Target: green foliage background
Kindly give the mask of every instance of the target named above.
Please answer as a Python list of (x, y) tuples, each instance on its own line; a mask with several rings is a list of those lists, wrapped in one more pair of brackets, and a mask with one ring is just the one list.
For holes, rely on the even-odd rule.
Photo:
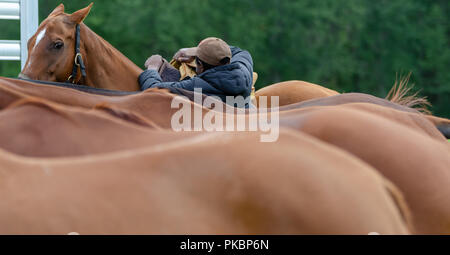
[[(432, 111), (439, 116), (450, 117), (450, 85), (449, 4), (447, 0), (248, 0), (96, 0), (91, 14), (84, 22), (141, 67), (147, 57), (153, 54), (160, 54), (170, 59), (179, 48), (194, 46), (203, 38), (211, 36), (221, 37), (230, 44), (249, 50), (254, 58), (255, 70), (259, 73), (258, 88), (281, 81), (292, 80), (303, 80), (322, 85), (343, 92), (362, 92), (384, 97), (395, 82), (397, 74), (413, 73), (412, 80), (416, 90), (421, 90), (421, 95), (427, 96), (433, 105)], [(41, 22), (62, 1), (66, 7), (66, 12), (70, 13), (88, 5), (93, 0), (40, 0), (39, 14)], [(0, 21), (0, 39), (19, 39), (18, 22)], [(19, 62), (0, 62), (0, 76), (16, 76), (20, 68)]]

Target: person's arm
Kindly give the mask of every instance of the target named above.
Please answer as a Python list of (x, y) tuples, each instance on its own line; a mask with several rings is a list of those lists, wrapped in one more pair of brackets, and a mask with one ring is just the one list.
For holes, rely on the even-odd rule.
[(157, 71), (153, 69), (151, 69), (144, 71), (139, 77), (139, 83), (142, 91), (151, 88), (179, 88), (192, 91), (194, 90), (194, 86), (195, 80), (193, 79), (184, 80), (179, 82), (162, 82), (162, 79)]
[(248, 71), (248, 72), (252, 77), (253, 73), (253, 61), (251, 56), (249, 52), (234, 46), (230, 46), (231, 52), (232, 52), (232, 56), (231, 63), (239, 63), (243, 65)]
[(239, 86), (228, 86), (223, 89), (230, 90), (230, 93), (239, 94), (246, 96), (250, 95), (251, 93), (253, 81), (253, 61), (251, 56), (249, 52), (233, 46), (230, 47), (232, 54), (232, 58), (230, 64), (234, 65), (238, 64), (240, 67), (238, 70), (240, 79), (244, 79), (246, 86), (242, 86), (242, 83), (239, 83)]

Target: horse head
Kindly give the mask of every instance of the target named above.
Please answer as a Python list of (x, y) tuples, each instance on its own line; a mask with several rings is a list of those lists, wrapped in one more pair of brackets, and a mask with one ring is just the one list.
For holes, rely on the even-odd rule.
[[(76, 36), (76, 27), (82, 23), (90, 11), (92, 4), (87, 7), (72, 14), (68, 14), (64, 13), (64, 5), (60, 4), (41, 24), (36, 33), (28, 42), (28, 58), (24, 68), (19, 76), (22, 78), (60, 82), (66, 82), (72, 74), (76, 54), (75, 50)], [(75, 81), (81, 80), (81, 72), (78, 72), (78, 77), (70, 77)]]
[(134, 91), (139, 90), (137, 79), (142, 70), (107, 42), (87, 27), (83, 22), (89, 13), (93, 4), (92, 3), (88, 6), (71, 14), (64, 13), (64, 5), (60, 4), (40, 25), (34, 36), (29, 39), (28, 44), (28, 58), (24, 68), (19, 75), (20, 78), (58, 82), (68, 82), (95, 87), (128, 91)]

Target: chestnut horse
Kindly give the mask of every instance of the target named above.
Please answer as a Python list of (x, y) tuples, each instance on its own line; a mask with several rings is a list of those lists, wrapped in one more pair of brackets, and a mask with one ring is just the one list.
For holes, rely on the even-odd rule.
[[(106, 41), (89, 29), (83, 22), (90, 11), (92, 4), (87, 7), (76, 12), (71, 15), (64, 13), (64, 5), (60, 4), (40, 25), (36, 33), (28, 42), (28, 59), (19, 77), (40, 80), (60, 82), (65, 82), (69, 81), (77, 84), (81, 84), (93, 87), (115, 90), (130, 91), (139, 91), (138, 77), (143, 71)], [(86, 76), (83, 77), (81, 67), (76, 67), (83, 62), (86, 69)], [(80, 38), (79, 54), (76, 53), (76, 37)], [(71, 77), (75, 69), (76, 77)], [(80, 29), (79, 34), (76, 31), (78, 25)]]
[[(92, 4), (70, 15), (63, 12), (65, 5), (61, 4), (43, 21), (35, 35), (28, 41), (28, 60), (19, 77), (47, 81), (64, 82), (68, 81), (88, 86), (113, 90), (134, 91), (139, 91), (138, 77), (143, 71), (105, 40), (91, 30), (82, 22), (90, 12)], [(340, 94), (335, 91), (314, 84), (298, 81), (289, 81), (282, 83), (275, 84), (256, 92), (257, 99), (261, 96), (279, 96), (280, 106), (311, 99)], [(80, 51), (81, 61), (76, 53), (77, 25), (79, 25)], [(82, 77), (82, 71), (79, 67), (73, 68), (82, 61), (86, 69), (86, 76)], [(72, 77), (73, 70), (77, 70), (77, 77)]]

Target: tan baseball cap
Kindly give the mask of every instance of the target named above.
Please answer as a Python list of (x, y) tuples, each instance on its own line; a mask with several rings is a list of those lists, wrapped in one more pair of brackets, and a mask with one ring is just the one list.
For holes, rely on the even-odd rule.
[(231, 61), (232, 56), (230, 47), (226, 42), (219, 38), (209, 37), (200, 42), (197, 47), (187, 49), (186, 53), (190, 56), (195, 56), (204, 62), (210, 65), (214, 66), (218, 66), (222, 64), (221, 62), (223, 59), (228, 57)]

